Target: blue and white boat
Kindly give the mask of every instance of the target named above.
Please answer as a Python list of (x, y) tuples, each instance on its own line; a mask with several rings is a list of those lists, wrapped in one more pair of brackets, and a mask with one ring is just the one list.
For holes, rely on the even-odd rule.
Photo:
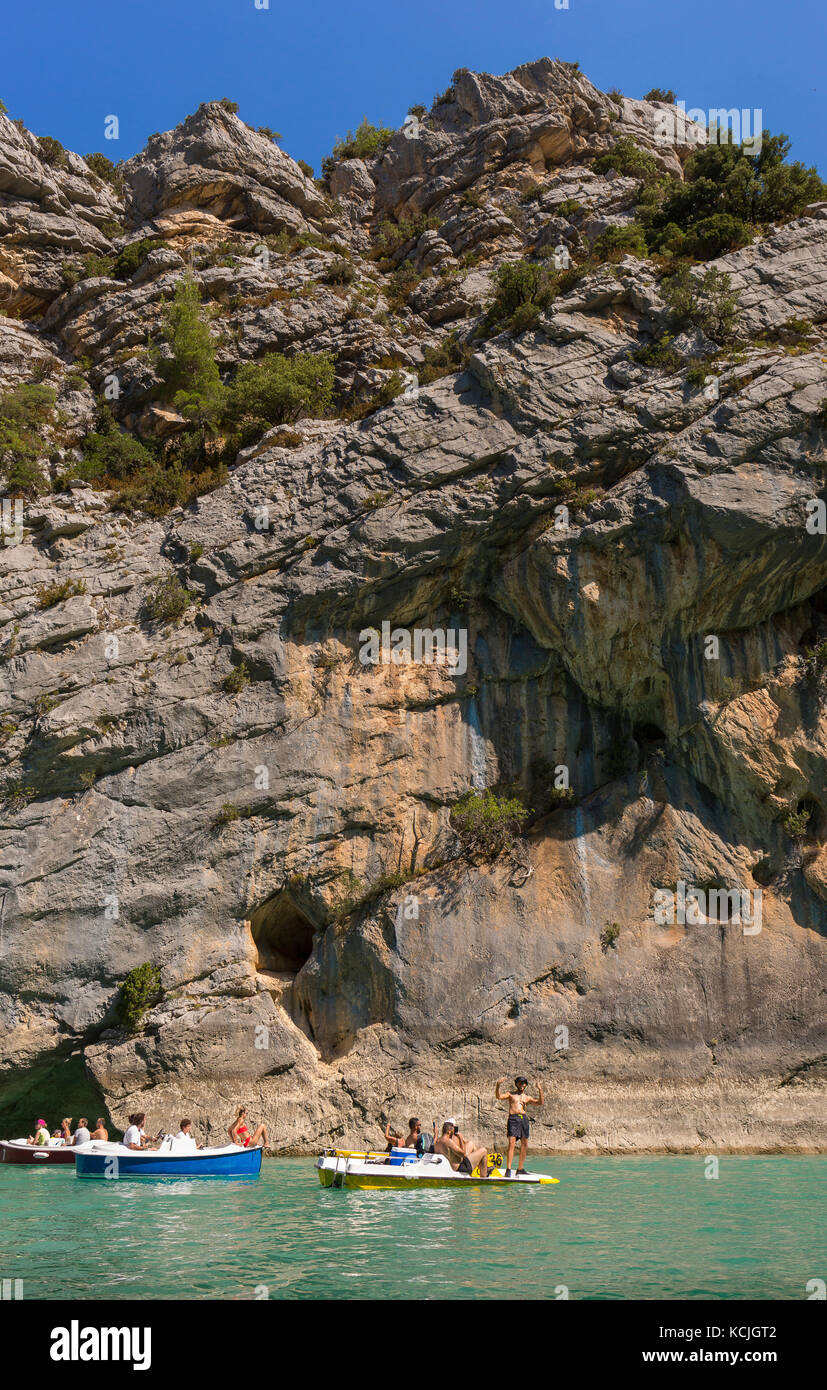
[(210, 1148), (197, 1148), (193, 1142), (185, 1142), (166, 1136), (157, 1149), (133, 1150), (120, 1143), (94, 1141), (74, 1147), (76, 1177), (85, 1178), (116, 1179), (142, 1177), (230, 1177), (257, 1177), (261, 1169), (263, 1150), (259, 1148), (246, 1148), (233, 1144)]

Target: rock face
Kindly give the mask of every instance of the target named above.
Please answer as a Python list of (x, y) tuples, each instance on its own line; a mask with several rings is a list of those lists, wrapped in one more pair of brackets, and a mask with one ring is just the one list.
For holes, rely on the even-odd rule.
[(28, 314), (37, 313), (64, 288), (58, 269), (69, 255), (82, 252), (103, 253), (110, 245), (105, 229), (119, 214), (119, 203), (110, 190), (92, 174), (84, 160), (70, 152), (61, 152), (61, 164), (46, 164), (37, 138), (0, 112), (0, 304)]
[(175, 210), (203, 209), (231, 225), (270, 230), (306, 230), (305, 216), (318, 218), (326, 216), (326, 204), (312, 181), (268, 138), (252, 131), (232, 112), (215, 102), (204, 104), (176, 130), (151, 137), (146, 150), (128, 162), (125, 171), (127, 217), (136, 226)]
[[(827, 639), (824, 412), (827, 389), (827, 208), (821, 206), (715, 263), (737, 290), (741, 349), (715, 357), (705, 383), (632, 357), (668, 320), (652, 264), (631, 257), (588, 273), (522, 334), (477, 335), (497, 264), (540, 246), (589, 247), (600, 229), (632, 218), (636, 180), (593, 172), (584, 162), (629, 133), (677, 177), (688, 149), (654, 141), (651, 104), (606, 97), (567, 65), (543, 60), (500, 78), (461, 72), (412, 137), (403, 130), (373, 159), (340, 162), (326, 192), (221, 103), (209, 103), (124, 166), (124, 197), (93, 185), (81, 159), (52, 173), (33, 138), (0, 116), (0, 265), (14, 317), (0, 318), (0, 392), (47, 378), (57, 402), (42, 431), (44, 478), (79, 452), (104, 381), (118, 372), (120, 423), (164, 438), (183, 423), (160, 403), (148, 344), (182, 273), (199, 281), (222, 372), (271, 350), (333, 353), (339, 389), (362, 401), (398, 369), (406, 392), (362, 420), (298, 420), (287, 444), (278, 428), (240, 454), (226, 484), (163, 518), (114, 511), (111, 493), (73, 484), (5, 511), (0, 563), (0, 1108), (4, 1129), (31, 1121), (31, 1106), (107, 1111), (118, 1126), (139, 1106), (157, 1127), (185, 1112), (219, 1142), (238, 1102), (248, 1104), (282, 1152), (378, 1140), (378, 1124), (459, 1113), (467, 1130), (502, 1140), (493, 1080), (521, 1071), (547, 1084), (535, 1142), (548, 1149), (822, 1148), (824, 935), (827, 924), (827, 719), (823, 670), (807, 655)], [(468, 788), (515, 788), (534, 813), (526, 836), (489, 863), (466, 855), (450, 814)], [(163, 991), (132, 1034), (118, 1024), (119, 984), (145, 961), (160, 967)], [(416, 659), (444, 631), (461, 660), (366, 660), (367, 635), (408, 632)], [(160, 577), (184, 582), (191, 602), (179, 617), (150, 618), (146, 600)], [(389, 213), (411, 232), (382, 263), (371, 250)], [(805, 316), (815, 327), (793, 350), (762, 335)], [(428, 381), (422, 364), (452, 343), (462, 369)], [(130, 275), (115, 258), (139, 238), (153, 246)], [(112, 272), (83, 276), (87, 253), (110, 255)], [(401, 299), (392, 274), (404, 262), (415, 279)], [(99, 228), (113, 212), (124, 229), (111, 241)]]

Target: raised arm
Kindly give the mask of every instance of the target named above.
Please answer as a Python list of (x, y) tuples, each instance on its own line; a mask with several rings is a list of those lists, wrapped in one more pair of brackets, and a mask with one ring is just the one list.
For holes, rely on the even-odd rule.
[(500, 1091), (500, 1085), (508, 1079), (504, 1077), (498, 1079), (495, 1086), (495, 1098), (498, 1100), (510, 1100), (510, 1092), (502, 1093)]
[(525, 1103), (537, 1106), (542, 1106), (544, 1102), (544, 1095), (542, 1083), (538, 1081), (538, 1098), (533, 1098), (525, 1097)]

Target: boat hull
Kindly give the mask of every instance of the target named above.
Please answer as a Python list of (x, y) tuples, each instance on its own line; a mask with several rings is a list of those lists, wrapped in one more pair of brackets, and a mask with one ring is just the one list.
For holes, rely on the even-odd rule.
[(224, 1178), (257, 1177), (261, 1169), (263, 1150), (259, 1148), (223, 1150), (200, 1150), (181, 1154), (169, 1153), (130, 1151), (120, 1146), (109, 1145), (97, 1151), (84, 1147), (78, 1151), (75, 1164), (76, 1176), (81, 1178), (118, 1179), (173, 1177), (178, 1178)]
[(476, 1170), (470, 1176), (456, 1172), (444, 1157), (429, 1155), (417, 1160), (416, 1156), (391, 1162), (386, 1155), (353, 1153), (348, 1151), (329, 1151), (318, 1159), (316, 1165), (321, 1185), (326, 1188), (411, 1190), (422, 1188), (477, 1188), (556, 1185), (559, 1180), (545, 1175), (531, 1174), (506, 1178), (501, 1170), (495, 1169), (484, 1179)]
[(23, 1141), (0, 1141), (0, 1149), (3, 1163), (43, 1167), (65, 1166), (75, 1163), (75, 1150), (70, 1147), (29, 1146)]

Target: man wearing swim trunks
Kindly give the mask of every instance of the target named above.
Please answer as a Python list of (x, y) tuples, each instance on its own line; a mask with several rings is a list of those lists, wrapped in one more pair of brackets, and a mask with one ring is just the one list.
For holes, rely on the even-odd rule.
[(526, 1175), (525, 1162), (530, 1129), (530, 1123), (525, 1109), (529, 1105), (541, 1106), (544, 1102), (543, 1085), (538, 1082), (538, 1099), (525, 1094), (528, 1082), (525, 1077), (520, 1076), (515, 1079), (515, 1091), (501, 1093), (500, 1086), (508, 1078), (501, 1078), (496, 1082), (495, 1095), (497, 1100), (507, 1100), (509, 1104), (507, 1127), (508, 1144), (506, 1177), (512, 1177), (512, 1166), (515, 1146), (518, 1139), (520, 1143), (519, 1166), (517, 1176)]

